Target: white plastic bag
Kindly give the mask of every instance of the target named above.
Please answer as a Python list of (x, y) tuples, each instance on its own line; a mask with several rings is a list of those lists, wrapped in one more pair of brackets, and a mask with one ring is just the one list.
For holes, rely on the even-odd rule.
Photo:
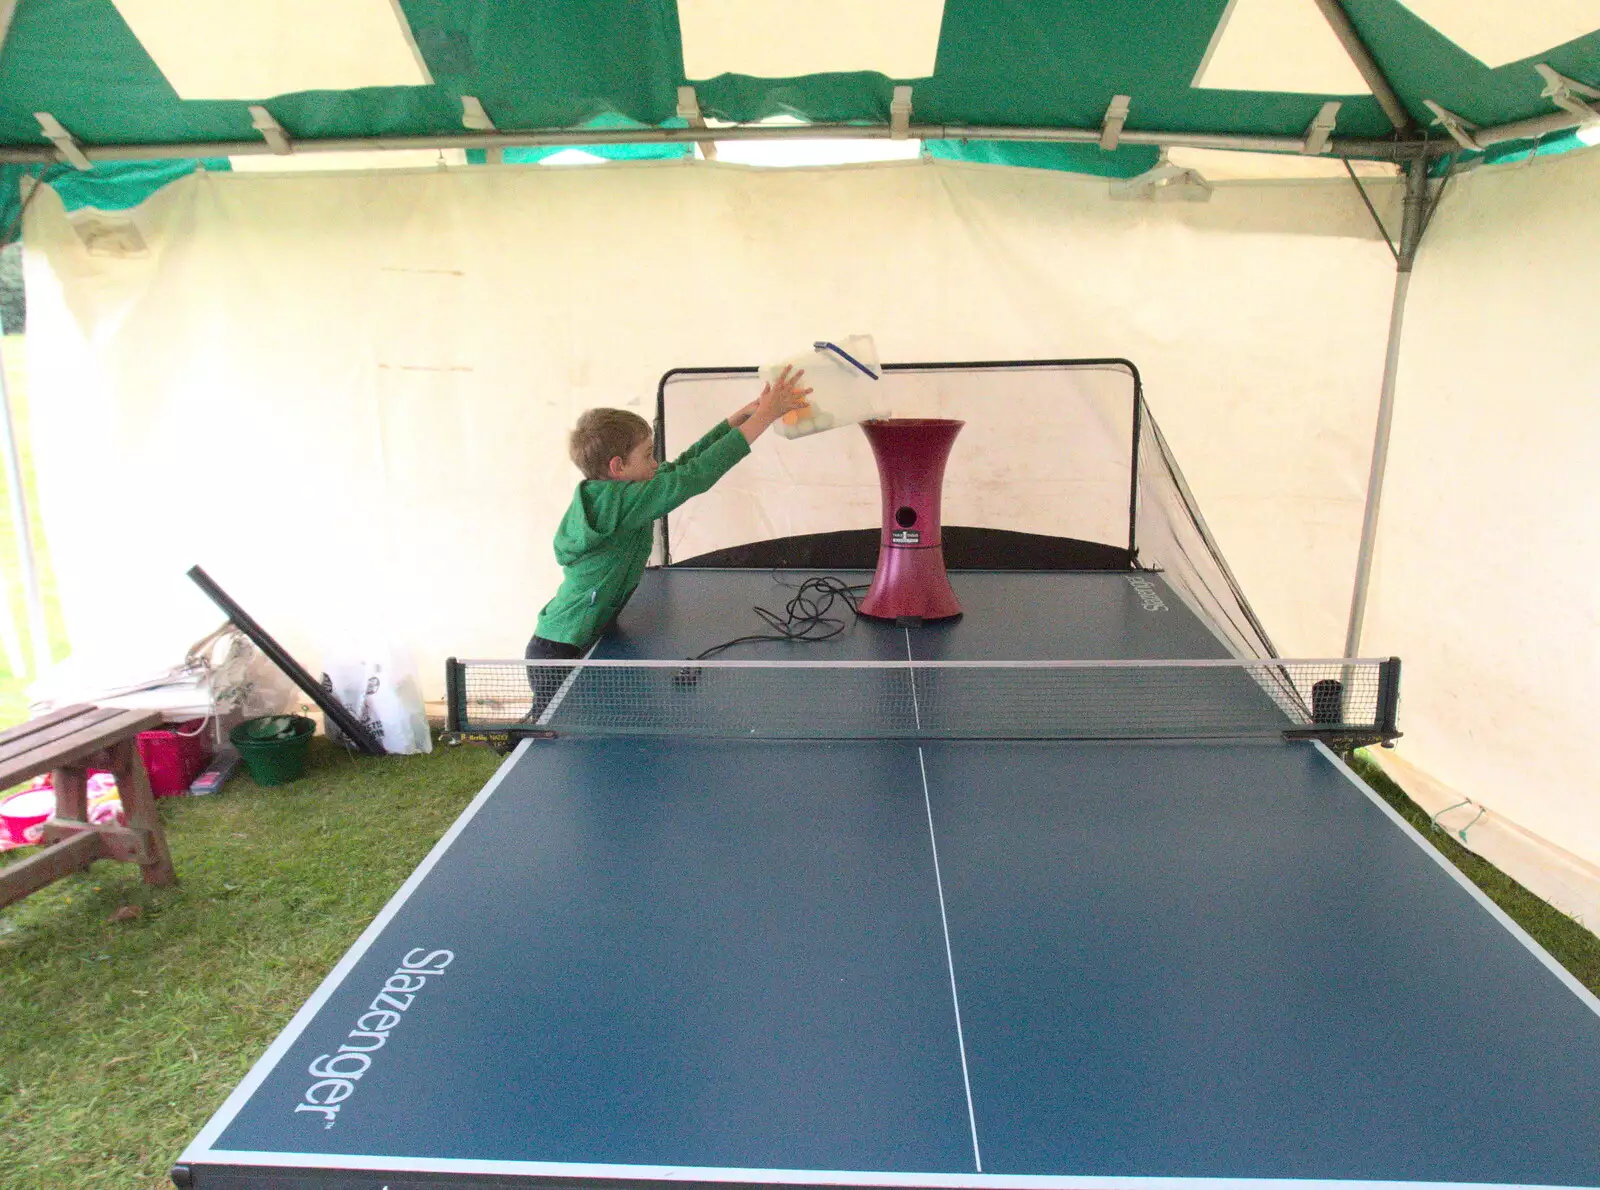
[[(346, 660), (328, 661), (322, 676), (322, 684), (375, 738), (389, 754), (431, 753), (432, 741), (420, 692), (412, 672), (388, 659), (384, 661)], [(325, 722), (326, 734), (337, 742), (347, 742), (331, 718)]]
[(881, 369), (872, 335), (854, 335), (838, 341), (817, 341), (812, 350), (760, 369), (759, 375), (763, 383), (773, 383), (786, 367), (805, 370), (801, 385), (813, 390), (807, 399), (808, 408), (786, 414), (773, 428), (781, 436), (792, 439), (888, 414), (882, 406)]

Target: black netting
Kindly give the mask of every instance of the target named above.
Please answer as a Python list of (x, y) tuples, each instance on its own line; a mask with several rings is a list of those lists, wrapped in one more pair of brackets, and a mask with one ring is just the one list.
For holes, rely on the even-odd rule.
[(1106, 739), (1267, 737), (1302, 729), (1376, 736), (1392, 716), (1392, 684), (1380, 662), (1314, 661), (1027, 662), (594, 662), (474, 661), (458, 663), (452, 681), (455, 729), (470, 732), (553, 731), (559, 734), (764, 739), (911, 738)]
[[(1144, 399), (1137, 368), (1122, 359), (884, 365), (882, 403), (893, 416), (955, 418), (965, 422), (946, 469), (942, 515), (949, 568), (992, 568), (1013, 557), (1015, 567), (1045, 569), (1157, 568), (1236, 657), (1276, 657), (1276, 651), (1224, 560)], [(881, 512), (876, 468), (863, 434), (849, 427), (791, 441), (764, 435), (749, 458), (710, 490), (662, 521), (655, 561), (758, 567), (793, 565), (819, 569), (871, 566)], [(693, 443), (709, 427), (760, 392), (754, 368), (682, 369), (664, 376), (658, 394), (658, 452), (669, 459)]]
[(1264, 627), (1260, 623), (1216, 543), (1168, 445), (1148, 407), (1142, 405), (1139, 423), (1139, 485), (1135, 523), (1136, 561), (1141, 567), (1162, 570), (1168, 583), (1184, 597), (1201, 620), (1222, 637), (1234, 656), (1264, 658), (1278, 655)]

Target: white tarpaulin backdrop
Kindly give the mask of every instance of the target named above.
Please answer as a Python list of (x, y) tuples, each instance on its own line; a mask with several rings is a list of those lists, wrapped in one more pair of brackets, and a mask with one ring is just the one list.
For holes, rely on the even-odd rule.
[[(1537, 890), (1596, 930), (1600, 917), (1600, 779), (1595, 711), (1600, 704), (1600, 463), (1600, 335), (1592, 312), (1600, 270), (1600, 150), (1480, 172), (1454, 185), (1424, 243), (1412, 283), (1364, 650), (1404, 656), (1401, 759), (1445, 785), (1433, 796), (1441, 825), (1467, 832), (1466, 842), (1517, 875), (1514, 859), (1527, 831), (1567, 852), (1551, 857), (1561, 888)], [(1403, 781), (1425, 806), (1423, 783)]]
[[(1207, 205), (1110, 202), (1104, 183), (1056, 173), (919, 163), (777, 174), (709, 164), (640, 164), (567, 171), (507, 168), (332, 176), (192, 175), (129, 214), (147, 248), (141, 256), (90, 255), (52, 194), (35, 201), (27, 219), (31, 352), (42, 501), (70, 632), (79, 651), (132, 640), (167, 649), (203, 633), (218, 617), (182, 576), (197, 561), (312, 667), (329, 640), (364, 635), (411, 652), (430, 695), (439, 692), (444, 656), (517, 656), (558, 576), (548, 542), (577, 476), (564, 457), (564, 434), (578, 410), (603, 403), (651, 409), (656, 379), (672, 366), (761, 364), (838, 333), (871, 332), (885, 361), (1126, 355), (1142, 369), (1148, 397), (1239, 580), (1285, 655), (1337, 655), (1348, 612), (1394, 274), (1392, 261), (1348, 181), (1222, 184)], [(1454, 182), (1423, 249), (1408, 315), (1388, 510), (1365, 652), (1403, 655), (1402, 756), (1589, 864), (1600, 862), (1600, 810), (1585, 718), (1600, 689), (1595, 653), (1597, 561), (1586, 466), (1596, 453), (1595, 348), (1582, 288), (1600, 264), (1592, 202), (1600, 155), (1583, 153), (1522, 170), (1487, 171)], [(1380, 207), (1395, 221), (1394, 185), (1375, 181)]]

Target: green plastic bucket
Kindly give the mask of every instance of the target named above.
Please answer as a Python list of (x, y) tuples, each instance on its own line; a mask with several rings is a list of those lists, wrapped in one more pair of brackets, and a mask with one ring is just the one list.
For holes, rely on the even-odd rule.
[(258, 785), (273, 786), (289, 783), (303, 775), (310, 740), (315, 731), (315, 721), (300, 715), (274, 715), (247, 720), (231, 730), (229, 739), (239, 753), (249, 774)]

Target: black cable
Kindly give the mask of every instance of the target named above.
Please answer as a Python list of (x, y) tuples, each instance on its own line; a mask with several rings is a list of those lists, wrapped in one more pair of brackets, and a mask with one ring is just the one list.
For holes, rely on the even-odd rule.
[(870, 584), (849, 585), (832, 575), (808, 578), (797, 587), (781, 613), (756, 605), (752, 610), (774, 631), (769, 634), (754, 634), (742, 636), (712, 647), (697, 655), (693, 660), (705, 660), (737, 645), (773, 641), (815, 642), (829, 639), (842, 633), (849, 625), (850, 619), (833, 610), (842, 601), (852, 618), (859, 615), (858, 608), (861, 596)]

